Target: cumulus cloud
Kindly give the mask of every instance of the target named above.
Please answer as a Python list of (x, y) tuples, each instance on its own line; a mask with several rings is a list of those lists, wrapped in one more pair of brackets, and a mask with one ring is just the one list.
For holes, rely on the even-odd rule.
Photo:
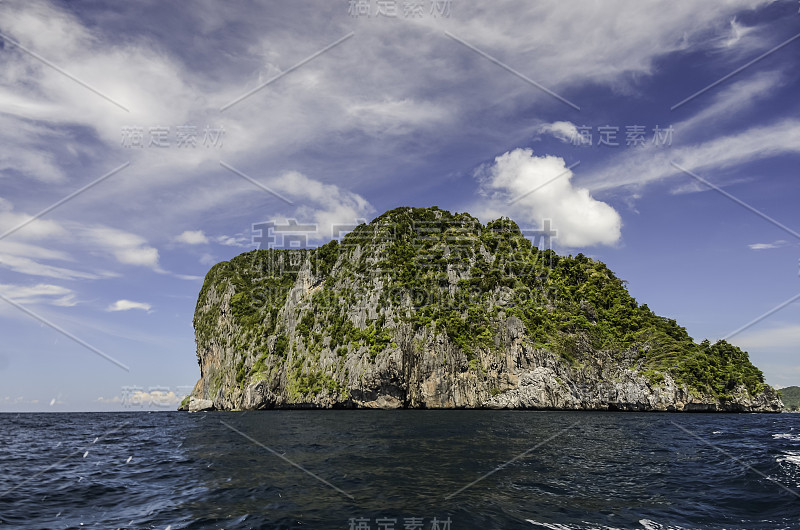
[(107, 307), (106, 311), (112, 312), (121, 311), (126, 311), (130, 310), (135, 309), (143, 310), (149, 313), (152, 307), (150, 304), (141, 302), (136, 302), (124, 299), (120, 299)]
[(175, 242), (183, 243), (189, 245), (194, 245), (205, 244), (209, 242), (209, 240), (202, 230), (189, 231), (185, 231), (175, 238)]
[(540, 132), (549, 134), (566, 143), (572, 143), (579, 135), (577, 127), (572, 123), (568, 121), (556, 121), (556, 122), (544, 124), (539, 128)]
[(493, 165), (483, 169), (479, 175), (482, 192), (489, 200), (479, 207), (483, 217), (507, 216), (520, 221), (539, 224), (545, 219), (550, 219), (553, 227), (557, 232), (557, 243), (569, 247), (580, 247), (600, 244), (611, 245), (617, 242), (621, 235), (621, 217), (611, 206), (592, 197), (587, 189), (575, 187), (571, 181), (573, 175), (562, 158), (551, 156), (534, 156), (532, 150), (520, 148), (497, 157)]

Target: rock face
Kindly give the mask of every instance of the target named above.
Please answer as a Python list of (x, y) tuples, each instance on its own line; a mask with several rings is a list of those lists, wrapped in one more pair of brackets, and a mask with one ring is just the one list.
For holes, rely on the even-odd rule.
[(208, 399), (200, 399), (191, 397), (188, 404), (187, 409), (190, 412), (196, 412), (203, 411), (214, 410), (214, 405), (212, 400)]
[(601, 263), (582, 256), (564, 257), (532, 245), (513, 222), (499, 219), (485, 227), (468, 214), (453, 214), (437, 209), (397, 208), (350, 232), (340, 244), (335, 241), (316, 249), (252, 251), (211, 268), (199, 296), (194, 321), (201, 376), (183, 410), (294, 408), (471, 408), (779, 412), (784, 405), (741, 350), (724, 342), (696, 344), (676, 322), (657, 316), (631, 298), (620, 281)]

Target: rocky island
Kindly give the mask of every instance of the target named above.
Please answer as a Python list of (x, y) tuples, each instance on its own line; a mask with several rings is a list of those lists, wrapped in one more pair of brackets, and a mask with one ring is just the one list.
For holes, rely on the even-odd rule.
[(675, 320), (658, 316), (627, 293), (624, 282), (603, 264), (583, 255), (563, 256), (535, 244), (538, 234), (525, 234), (508, 218), (483, 225), (471, 215), (432, 208), (401, 207), (393, 210), (316, 249), (255, 250), (217, 264), (207, 273), (193, 317), (201, 378), (181, 405), (181, 410), (300, 408), (450, 408), (669, 411), (780, 412), (784, 406), (743, 350), (724, 341), (696, 343)]

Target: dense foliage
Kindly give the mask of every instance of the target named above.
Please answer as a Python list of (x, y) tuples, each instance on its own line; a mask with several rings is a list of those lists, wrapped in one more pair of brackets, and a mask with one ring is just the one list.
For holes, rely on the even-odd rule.
[[(560, 256), (544, 247), (539, 233), (523, 233), (513, 221), (501, 218), (484, 226), (468, 213), (455, 214), (435, 208), (398, 208), (356, 228), (339, 243), (335, 240), (314, 250), (274, 250), (250, 252), (215, 266), (208, 274), (197, 307), (205, 303), (210, 286), (233, 290), (229, 304), (237, 324), (256, 331), (240, 347), (261, 353), (249, 371), (245, 367), (243, 352), (236, 379), (240, 382), (262, 371), (269, 355), (291, 364), (290, 375), (297, 393), (335, 389), (335, 384), (313, 364), (323, 347), (343, 358), (351, 351), (362, 351), (373, 360), (394, 343), (393, 329), (402, 324), (443, 334), (473, 362), (477, 351), (497, 348), (496, 336), (504, 319), (514, 316), (523, 323), (533, 344), (558, 352), (570, 362), (580, 363), (589, 349), (621, 353), (635, 351), (635, 366), (648, 376), (652, 385), (664, 383), (664, 372), (698, 392), (727, 397), (743, 385), (754, 395), (765, 385), (762, 373), (750, 363), (747, 353), (724, 341), (696, 343), (675, 320), (658, 316), (631, 297), (622, 281), (602, 263), (582, 255)], [(294, 339), (302, 342), (301, 353), (295, 354), (296, 344), (291, 343), (279, 314), (301, 268), (309, 260), (316, 283), (309, 307), (296, 324)], [(217, 304), (194, 321), (199, 335), (208, 334), (218, 316)], [(378, 314), (357, 325), (353, 310), (364, 305), (376, 295)]]

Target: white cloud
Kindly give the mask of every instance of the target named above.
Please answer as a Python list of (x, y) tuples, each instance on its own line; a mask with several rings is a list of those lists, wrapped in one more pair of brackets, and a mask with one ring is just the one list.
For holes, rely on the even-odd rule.
[[(455, 127), (472, 127), (486, 134), (487, 126), (471, 120), (476, 102), (490, 96), (502, 112), (531, 104), (532, 98), (553, 99), (442, 35), (441, 20), (428, 17), (392, 27), (391, 41), (381, 21), (360, 28), (356, 37), (221, 114), (215, 110), (350, 31), (352, 20), (340, 7), (317, 6), (303, 13), (305, 23), (288, 31), (265, 30), (251, 23), (261, 17), (251, 9), (222, 9), (209, 5), (192, 13), (200, 41), (226, 27), (242, 28), (241, 40), (252, 43), (240, 50), (243, 61), (219, 61), (211, 74), (189, 62), (197, 57), (168, 39), (154, 40), (129, 33), (111, 40), (88, 21), (93, 19), (53, 4), (31, 1), (0, 4), (0, 25), (10, 28), (11, 36), (130, 109), (128, 114), (65, 76), (10, 47), (0, 78), (0, 107), (10, 111), (0, 117), (0, 131), (15, 131), (0, 139), (6, 153), (25, 153), (29, 161), (12, 160), (4, 164), (42, 180), (74, 180), (57, 172), (77, 157), (58, 157), (57, 144), (68, 154), (110, 145), (118, 153), (121, 127), (210, 123), (225, 128), (225, 157), (244, 166), (279, 159), (272, 167), (291, 168), (281, 157), (294, 156), (308, 145), (320, 145), (334, 138), (353, 151), (353, 159), (368, 167), (331, 176), (342, 188), (375, 177), (375, 168), (437, 152), (438, 139), (450, 136)], [(731, 0), (698, 10), (690, 4), (674, 5), (653, 17), (651, 7), (610, 0), (602, 5), (491, 3), (461, 3), (458, 17), (448, 18), (449, 30), (557, 91), (590, 82), (615, 86), (622, 79), (651, 74), (655, 58), (694, 46), (713, 45), (713, 35), (727, 35), (732, 17), (767, 0)], [(138, 221), (149, 225), (148, 238), (172, 219), (238, 204), (239, 191), (220, 186), (219, 171), (208, 170), (209, 162), (220, 158), (215, 149), (124, 150), (134, 163), (110, 186), (100, 185), (80, 200), (105, 209), (122, 195), (132, 199), (120, 209), (141, 205), (169, 204), (158, 215)], [(157, 268), (158, 253), (155, 249), (116, 250), (118, 261)], [(358, 207), (345, 209), (318, 204), (306, 206), (323, 222), (364, 211)], [(385, 149), (357, 151), (363, 139), (389, 135), (406, 136), (412, 143), (399, 141)], [(100, 144), (86, 147), (63, 131), (70, 126), (83, 129)], [(119, 23), (124, 14), (107, 14), (109, 20)], [(39, 160), (46, 168), (26, 167)], [(414, 43), (399, 48), (394, 41)]]
[(777, 248), (776, 245), (768, 243), (754, 243), (756, 244), (752, 244), (748, 245), (750, 249), (755, 250), (760, 250)]
[[(766, 4), (771, 0), (735, 0), (710, 4), (700, 11), (691, 3), (659, 4), (658, 16), (653, 16), (653, 5), (649, 3), (610, 0), (602, 2), (568, 2), (556, 4), (532, 2), (522, 7), (518, 2), (461, 3), (452, 31), (484, 51), (508, 63), (517, 70), (526, 73), (549, 88), (571, 83), (578, 79), (613, 85), (626, 75), (652, 73), (654, 60), (660, 56), (718, 40), (720, 35), (729, 36), (731, 18), (737, 13)], [(441, 31), (436, 20), (425, 20), (429, 25)]]
[(234, 236), (216, 236), (213, 240), (220, 245), (236, 247), (244, 248), (245, 247), (250, 247), (252, 243), (251, 239), (238, 234)]
[(205, 278), (202, 276), (193, 275), (177, 274), (178, 273), (174, 274), (174, 276), (179, 279), (187, 281), (201, 281)]
[[(645, 146), (624, 150), (621, 155), (611, 158), (608, 163), (583, 178), (581, 182), (592, 190), (611, 189), (621, 187), (638, 187), (676, 177), (683, 181), (670, 191), (675, 194), (705, 191), (708, 187), (673, 167), (669, 162), (673, 161), (691, 171), (707, 168), (723, 168), (787, 152), (800, 152), (800, 121), (789, 119), (766, 125), (755, 126), (743, 131), (734, 132), (727, 128), (727, 122), (749, 109), (756, 103), (770, 96), (783, 83), (784, 75), (775, 71), (766, 71), (719, 88), (715, 94), (708, 95), (710, 102), (698, 112), (685, 120), (674, 124), (674, 138), (685, 146), (658, 147), (648, 142)], [(709, 138), (713, 139), (694, 144), (690, 142), (693, 138)], [(719, 129), (722, 134), (714, 135), (714, 128)]]
[(21, 304), (32, 304), (43, 303), (56, 306), (69, 307), (77, 304), (74, 291), (68, 288), (51, 284), (39, 284), (31, 286), (8, 284), (0, 284), (0, 293), (9, 298)]
[[(345, 33), (351, 22), (344, 9), (317, 6), (308, 14), (307, 26), (276, 34), (259, 30), (241, 38), (253, 42), (246, 50), (249, 70), (224, 71), (210, 77), (182, 62), (186, 54), (131, 36), (108, 43), (70, 10), (43, 2), (7, 3), (0, 11), (0, 24), (13, 29), (12, 37), (56, 63), (70, 66), (70, 72), (131, 109), (125, 112), (52, 69), (22, 54), (10, 55), (2, 75), (3, 86), (10, 87), (0, 98), (19, 123), (84, 126), (95, 132), (106, 145), (118, 147), (122, 125), (173, 125), (207, 121), (206, 108), (218, 108)], [(531, 94), (551, 98), (485, 61), (477, 75), (473, 66), (484, 60), (454, 42), (443, 41), (439, 19), (427, 18), (391, 28), (397, 39), (415, 43), (407, 47), (387, 46), (385, 28), (380, 22), (359, 29), (359, 36), (315, 62), (212, 119), (228, 131), (231, 159), (237, 160), (285, 151), (318, 139), (364, 132), (371, 136), (412, 133), (431, 126), (454, 127), (471, 103), (453, 87), (475, 82), (475, 90), (499, 96), (509, 93), (530, 102)], [(584, 82), (617, 83), (619, 78), (651, 73), (654, 58), (703, 42), (709, 32), (727, 34), (731, 18), (741, 11), (763, 5), (766, 0), (732, 0), (698, 10), (689, 4), (671, 6), (654, 18), (650, 7), (611, 0), (601, 5), (492, 3), (462, 3), (458, 16), (448, 20), (449, 29), (553, 88)], [(135, 161), (132, 178), (118, 184), (119, 189), (152, 192), (197, 176), (195, 168), (219, 155), (212, 149), (185, 150), (177, 157), (147, 149), (126, 151)], [(230, 9), (224, 12), (210, 5), (193, 13), (198, 31), (218, 32), (224, 26), (253, 29), (252, 20), (260, 18), (250, 9)], [(53, 157), (50, 141), (36, 144), (36, 149), (5, 149), (6, 153), (28, 153), (34, 161)], [(42, 135), (26, 130), (21, 137), (11, 138), (3, 145), (28, 145)], [(455, 45), (444, 57), (442, 47)], [(6, 126), (0, 130), (15, 131), (20, 127)], [(345, 51), (358, 45), (358, 53)], [(99, 197), (110, 192), (99, 188)], [(68, 148), (81, 149), (75, 141)]]
[[(186, 65), (183, 53), (133, 37), (109, 44), (70, 10), (40, 1), (0, 5), (0, 23), (13, 28), (12, 37), (58, 64), (70, 65), (70, 72), (131, 109), (128, 114), (55, 71), (20, 53), (10, 53), (1, 75), (0, 105), (10, 110), (5, 131), (20, 131), (8, 137), (6, 153), (29, 152), (31, 160), (6, 162), (48, 181), (65, 180), (56, 170), (52, 146), (63, 143), (69, 151), (81, 152), (82, 146), (58, 129), (63, 126), (86, 127), (105, 145), (119, 147), (121, 126), (206, 123), (206, 108), (218, 108), (338, 37), (352, 20), (321, 8), (310, 14), (307, 27), (280, 34), (258, 33), (246, 53), (256, 68), (229, 75), (208, 76)], [(453, 41), (442, 40), (440, 21), (427, 17), (397, 29), (402, 37), (414, 37), (414, 47), (386, 47), (385, 27), (377, 23), (359, 30), (360, 53), (347, 52), (359, 43), (354, 39), (261, 92), (211, 120), (226, 129), (226, 156), (245, 165), (331, 137), (353, 139), (354, 145), (362, 136), (404, 135), (457, 126), (473, 104), (472, 96), (496, 95), (498, 108), (509, 111), (519, 100), (530, 106), (531, 96), (552, 99)], [(616, 87), (621, 80), (652, 74), (656, 58), (688, 48), (702, 49), (749, 31), (733, 18), (745, 10), (763, 6), (768, 0), (732, 0), (699, 10), (689, 4), (672, 6), (655, 18), (648, 6), (612, 1), (602, 5), (474, 3), (459, 4), (459, 16), (448, 20), (450, 31), (555, 90), (590, 82)], [(151, 233), (170, 216), (183, 218), (238, 203), (241, 193), (235, 186), (219, 186), (219, 174), (195, 171), (220, 154), (212, 149), (176, 150), (126, 150), (135, 163), (111, 186), (99, 186), (81, 200), (103, 201), (123, 195), (137, 198), (130, 203), (155, 204), (154, 197), (185, 197), (188, 178), (196, 181), (186, 201), (174, 200), (149, 222)], [(338, 177), (339, 187), (288, 173), (272, 186), (303, 204), (295, 210), (277, 209), (284, 218), (305, 218), (320, 225), (319, 240), (327, 236), (331, 224), (352, 222), (371, 213), (371, 206), (359, 195), (343, 191), (342, 180), (368, 177)], [(662, 178), (676, 174), (666, 157), (649, 159), (652, 149), (619, 170), (614, 166), (600, 175), (591, 189)], [(120, 263), (159, 269), (159, 251), (141, 238), (140, 243), (122, 244), (95, 240)], [(198, 31), (213, 32), (226, 25), (249, 22), (253, 15), (243, 10), (220, 11), (210, 6), (208, 11), (197, 10)], [(582, 200), (607, 223), (608, 235), (586, 233), (572, 242), (594, 241), (608, 244), (618, 238), (605, 206), (588, 196)], [(545, 125), (546, 132), (564, 141), (574, 133), (574, 124), (562, 121)], [(183, 232), (176, 241), (189, 245), (215, 239), (198, 230)], [(249, 246), (246, 238), (216, 238), (219, 244)], [(39, 264), (39, 272), (62, 278), (68, 273)], [(376, 163), (408, 154), (397, 151), (375, 157)], [(747, 89), (752, 94), (763, 93), (765, 79)], [(298, 191), (293, 184), (308, 179), (313, 189)], [(735, 47), (746, 49), (759, 43), (741, 38)], [(108, 76), (115, 64), (126, 64), (124, 71)], [(576, 189), (569, 203), (574, 205), (584, 191)], [(697, 159), (716, 150), (708, 143)], [(54, 167), (26, 167), (37, 160)], [(715, 116), (723, 116), (726, 105), (718, 104)], [(331, 199), (314, 194), (333, 189)], [(640, 170), (661, 164), (666, 170)], [(469, 91), (451, 90), (472, 83)], [(692, 155), (675, 149), (669, 155)], [(719, 147), (728, 156), (737, 150)], [(372, 176), (370, 170), (350, 173)], [(579, 234), (573, 226), (561, 228)]]
[[(56, 182), (64, 179), (63, 171), (59, 168), (53, 155), (44, 151), (43, 146), (29, 143), (26, 149), (0, 150), (0, 175), (12, 175), (16, 173), (38, 180), (46, 182)], [(8, 127), (18, 128), (20, 121), (5, 116), (0, 121), (3, 131), (8, 131)], [(0, 137), (4, 140), (4, 144), (15, 143), (7, 132), (0, 132)], [(0, 94), (0, 105), (4, 98)]]
[(111, 273), (97, 274), (84, 272), (40, 263), (36, 260), (21, 256), (10, 254), (5, 254), (0, 251), (0, 266), (18, 273), (29, 275), (58, 279), (70, 280), (77, 279), (99, 279), (105, 277), (110, 277)]
[[(143, 237), (124, 231), (104, 226), (90, 226), (75, 222), (60, 223), (48, 220), (36, 219), (19, 230), (0, 240), (0, 266), (23, 274), (62, 279), (95, 279), (113, 277), (116, 273), (104, 272), (94, 273), (74, 270), (41, 262), (48, 260), (72, 262), (76, 261), (69, 252), (51, 247), (67, 243), (70, 251), (81, 253), (85, 251), (110, 255), (121, 264), (149, 267), (157, 272), (163, 272), (159, 266), (159, 253), (157, 249), (149, 245)], [(33, 217), (27, 214), (14, 211), (10, 202), (0, 198), (0, 232), (13, 228)], [(18, 240), (37, 240), (38, 245)]]
[(352, 224), (372, 213), (374, 209), (366, 199), (360, 195), (341, 188), (333, 184), (326, 184), (295, 171), (290, 171), (271, 181), (269, 186), (277, 191), (299, 201), (303, 200), (303, 204), (296, 208), (293, 214), (278, 216), (276, 220), (284, 223), (290, 218), (297, 219), (299, 224), (310, 223), (316, 224), (317, 231), (308, 234), (309, 239), (317, 241), (331, 238), (334, 225)]
[(190, 245), (194, 245), (205, 244), (209, 242), (209, 240), (202, 230), (189, 231), (185, 231), (175, 238), (175, 241), (178, 242)]
[(4, 254), (39, 259), (66, 261), (74, 261), (69, 254), (63, 251), (47, 247), (14, 241), (12, 236), (4, 239), (0, 240), (0, 254)]
[(40, 400), (36, 399), (28, 400), (22, 396), (13, 397), (9, 396), (5, 396), (3, 399), (4, 402), (8, 404), (38, 404)]
[(82, 236), (100, 250), (114, 256), (120, 263), (129, 265), (149, 267), (158, 272), (162, 272), (159, 266), (159, 254), (157, 249), (148, 245), (145, 239), (137, 235), (117, 229), (106, 227), (83, 227)]
[(556, 122), (544, 124), (540, 127), (540, 131), (546, 133), (550, 134), (562, 141), (566, 143), (572, 143), (575, 139), (579, 137), (579, 133), (577, 127), (572, 123), (568, 121), (556, 121)]
[(121, 311), (126, 311), (134, 309), (143, 310), (150, 313), (152, 307), (150, 304), (141, 302), (136, 302), (124, 299), (120, 299), (107, 307), (106, 311), (112, 312)]
[(750, 351), (767, 350), (788, 349), (792, 351), (797, 351), (800, 346), (800, 325), (796, 324), (785, 324), (773, 326), (767, 329), (745, 331), (731, 340), (738, 346)]
[(201, 256), (199, 260), (200, 264), (207, 266), (210, 266), (216, 264), (220, 260), (213, 255), (206, 253)]
[(127, 391), (123, 395), (119, 395), (108, 398), (101, 396), (97, 398), (97, 402), (107, 404), (118, 404), (133, 408), (146, 407), (173, 407), (179, 404), (184, 396), (179, 395), (171, 390), (133, 390)]
[(1, 75), (4, 87), (32, 87), (6, 94), (19, 116), (52, 124), (67, 123), (92, 126), (109, 143), (118, 144), (120, 135), (120, 119), (131, 119), (149, 124), (178, 123), (193, 101), (184, 94), (191, 92), (179, 64), (149, 46), (126, 40), (105, 46), (70, 10), (46, 2), (33, 1), (6, 4), (0, 8), (0, 22), (15, 40), (55, 64), (63, 66), (69, 73), (129, 110), (125, 111), (54, 69), (23, 54), (15, 57)]
[[(29, 223), (19, 230), (0, 240), (0, 267), (24, 274), (60, 279), (98, 279), (101, 275), (68, 269), (58, 266), (43, 264), (40, 260), (74, 261), (68, 253), (54, 249), (49, 246), (40, 246), (19, 240), (44, 240), (56, 238), (63, 241), (69, 237), (69, 232), (60, 224), (54, 221), (38, 219)], [(16, 228), (22, 223), (31, 220), (32, 216), (22, 213), (14, 212), (12, 203), (0, 197), (0, 233)]]
[(363, 102), (359, 101), (347, 104), (346, 113), (356, 127), (371, 135), (395, 135), (406, 134), (434, 124), (444, 122), (449, 117), (443, 107), (430, 102), (407, 99), (397, 100), (386, 99), (382, 100)]
[(719, 126), (762, 101), (771, 97), (775, 91), (784, 84), (784, 76), (778, 71), (754, 72), (747, 78), (737, 81), (728, 81), (729, 84), (723, 85), (710, 94), (705, 95), (708, 99), (699, 111), (688, 118), (674, 125), (677, 134), (683, 139), (690, 137), (708, 134), (710, 126)]
[[(707, 177), (704, 170), (715, 169), (722, 169), (786, 153), (800, 153), (800, 121), (793, 119), (787, 119), (770, 125), (753, 127), (731, 135), (721, 136), (699, 144), (683, 147), (638, 149), (615, 159), (583, 181), (592, 190), (610, 189), (626, 186), (639, 186), (677, 176), (688, 180), (692, 178), (670, 164), (674, 162), (682, 167), (699, 174), (703, 178)], [(708, 189), (704, 186), (697, 189)]]
[(779, 248), (787, 243), (785, 240), (778, 240), (771, 243), (759, 243), (749, 244), (748, 247), (753, 250), (759, 250), (772, 249)]
[(48, 237), (60, 236), (64, 236), (66, 233), (65, 229), (57, 222), (40, 218), (33, 220), (33, 216), (23, 213), (14, 212), (12, 203), (6, 199), (0, 197), (0, 235), (10, 230), (16, 229), (25, 222), (26, 224), (8, 236), (13, 235), (15, 239), (40, 239)]
[(159, 257), (158, 250), (152, 247), (137, 247), (133, 248), (124, 248), (113, 251), (120, 263), (139, 266), (143, 266), (158, 269), (158, 259)]
[(730, 20), (730, 29), (726, 38), (722, 39), (721, 47), (730, 48), (740, 43), (740, 40), (752, 32), (755, 28), (745, 26), (736, 20), (736, 16)]
[(587, 189), (573, 186), (571, 180), (574, 174), (566, 168), (563, 158), (551, 156), (536, 157), (530, 149), (517, 149), (497, 157), (491, 167), (483, 169), (483, 174), (478, 175), (481, 180), (481, 188), (489, 201), (478, 206), (483, 217), (507, 216), (517, 220), (540, 225), (543, 219), (551, 219), (553, 227), (558, 233), (556, 242), (568, 247), (580, 247), (600, 244), (611, 245), (617, 242), (621, 235), (621, 217), (611, 206), (593, 198)]

